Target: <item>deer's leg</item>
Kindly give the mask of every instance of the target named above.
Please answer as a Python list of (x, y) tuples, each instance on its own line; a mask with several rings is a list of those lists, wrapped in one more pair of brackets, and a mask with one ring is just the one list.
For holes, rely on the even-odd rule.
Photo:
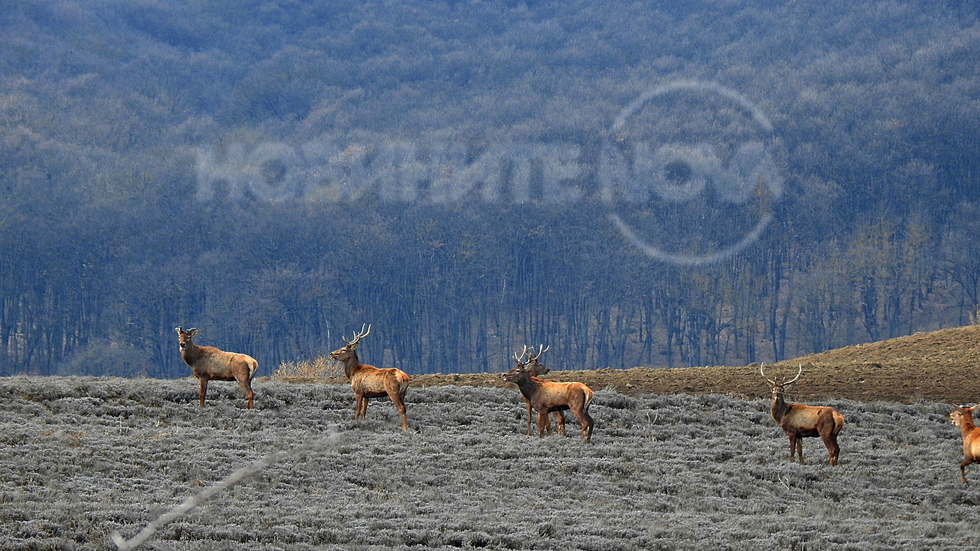
[(208, 377), (199, 377), (200, 384), (199, 391), (199, 399), (200, 405), (202, 408), (205, 404), (205, 397), (207, 389), (208, 383)]
[(546, 410), (538, 412), (538, 422), (537, 420), (539, 437), (544, 437), (546, 427), (550, 426), (549, 414)]
[(366, 399), (360, 393), (355, 395), (356, 400), (355, 411), (355, 420), (360, 419), (362, 415), (363, 404)]
[(828, 450), (829, 460), (829, 465), (837, 465), (840, 450), (835, 434), (830, 434), (823, 438), (824, 442)]
[(961, 481), (966, 485), (967, 481), (965, 474), (965, 467), (973, 462), (973, 460), (969, 458), (965, 458), (963, 462), (959, 465), (961, 473)]
[(408, 431), (409, 427), (407, 419), (407, 412), (403, 396), (395, 392), (393, 393), (389, 393), (390, 398), (400, 415), (402, 426), (402, 430)]
[(237, 379), (240, 386), (244, 391), (248, 400), (248, 409), (253, 409), (253, 403), (254, 393), (251, 388), (250, 384), (250, 380), (246, 377), (247, 378)]
[(594, 421), (586, 409), (581, 410), (576, 412), (576, 416), (578, 419), (581, 426), (581, 432), (580, 439), (588, 443), (591, 439), (592, 429), (593, 431)]
[(532, 412), (533, 408), (530, 402), (526, 400), (527, 418), (527, 428), (526, 435), (530, 436), (532, 428)]
[(555, 417), (557, 426), (556, 430), (556, 434), (563, 437), (566, 435), (566, 431), (565, 426), (566, 420), (564, 416), (564, 412), (560, 410), (553, 412)]
[(802, 466), (804, 464), (803, 451), (803, 438), (797, 436), (796, 441), (797, 453), (799, 458), (799, 462)]
[[(549, 415), (546, 411), (545, 416), (545, 426), (544, 430), (545, 434), (550, 436), (552, 432), (551, 420)], [(529, 403), (529, 414), (530, 414), (532, 406), (531, 407)], [(529, 425), (531, 418), (529, 416)], [(530, 431), (528, 434), (530, 435)]]

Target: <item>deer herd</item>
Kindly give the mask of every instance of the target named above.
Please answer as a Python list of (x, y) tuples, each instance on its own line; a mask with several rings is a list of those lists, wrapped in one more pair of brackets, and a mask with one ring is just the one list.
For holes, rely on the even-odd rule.
[[(525, 401), (527, 412), (527, 435), (531, 435), (533, 412), (537, 412), (538, 437), (551, 433), (551, 415), (557, 423), (555, 434), (565, 436), (565, 411), (570, 411), (577, 419), (581, 429), (580, 440), (587, 443), (591, 441), (595, 421), (588, 412), (595, 393), (586, 385), (579, 382), (560, 382), (542, 379), (550, 370), (540, 362), (540, 356), (549, 349), (540, 345), (537, 351), (524, 345), (522, 351), (513, 355), (516, 366), (501, 375), (504, 382), (516, 384)], [(838, 465), (840, 449), (837, 438), (844, 424), (844, 417), (832, 407), (787, 403), (784, 397), (785, 390), (800, 378), (803, 364), (792, 379), (769, 379), (760, 364), (759, 372), (771, 389), (770, 415), (789, 438), (791, 463), (798, 457), (800, 464), (804, 464), (802, 438), (819, 437), (827, 448), (829, 465)], [(342, 336), (345, 345), (329, 354), (331, 358), (343, 363), (345, 376), (350, 383), (355, 399), (355, 420), (366, 418), (368, 398), (389, 397), (399, 414), (402, 430), (409, 431), (405, 397), (410, 378), (404, 371), (393, 368), (380, 368), (360, 363), (356, 350), (362, 339), (370, 334), (371, 326), (366, 324), (348, 340)], [(186, 331), (177, 326), (178, 341), (182, 359), (200, 382), (199, 397), (200, 407), (204, 405), (209, 380), (236, 381), (245, 392), (248, 410), (254, 408), (254, 393), (250, 385), (257, 372), (258, 362), (246, 354), (226, 352), (211, 346), (198, 346), (192, 340), (199, 330), (192, 328)], [(952, 423), (961, 429), (964, 457), (959, 466), (963, 483), (967, 483), (965, 468), (972, 463), (980, 463), (980, 428), (975, 425), (972, 414), (980, 405), (956, 407), (950, 415)]]

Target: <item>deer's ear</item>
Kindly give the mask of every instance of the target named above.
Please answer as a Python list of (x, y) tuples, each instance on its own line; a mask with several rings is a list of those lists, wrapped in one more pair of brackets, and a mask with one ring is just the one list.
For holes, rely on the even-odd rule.
[(975, 411), (979, 408), (980, 408), (980, 404), (976, 404), (978, 405), (974, 405), (973, 407), (965, 408), (964, 409), (972, 413)]
[(187, 333), (189, 337), (194, 337), (199, 332), (198, 329), (194, 328), (192, 328), (188, 330)]
[(183, 331), (181, 326), (179, 326), (174, 329), (179, 333), (182, 333)]

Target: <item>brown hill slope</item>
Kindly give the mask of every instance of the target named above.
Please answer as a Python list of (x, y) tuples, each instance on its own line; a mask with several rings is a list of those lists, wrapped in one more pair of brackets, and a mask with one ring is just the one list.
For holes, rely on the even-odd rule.
[[(980, 326), (967, 326), (942, 330), (842, 348), (778, 363), (764, 368), (770, 377), (795, 375), (798, 363), (804, 364), (804, 372), (790, 394), (791, 399), (805, 401), (845, 398), (863, 401), (881, 400), (907, 402), (926, 400), (953, 403), (974, 403), (980, 401)], [(759, 374), (758, 365), (739, 367), (704, 367), (669, 369), (634, 368), (626, 370), (562, 371), (549, 373), (548, 379), (583, 382), (595, 389), (611, 388), (626, 394), (651, 393), (684, 393), (693, 394), (716, 393), (750, 397), (768, 396), (768, 387)], [(413, 375), (413, 386), (430, 386), (446, 384), (512, 387), (501, 382), (499, 374), (479, 374)]]

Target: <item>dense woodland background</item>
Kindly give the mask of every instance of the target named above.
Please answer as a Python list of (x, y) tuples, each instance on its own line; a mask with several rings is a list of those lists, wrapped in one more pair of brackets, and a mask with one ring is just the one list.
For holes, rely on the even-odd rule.
[[(973, 322), (980, 308), (980, 25), (977, 5), (966, 1), (717, 1), (616, 4), (577, 1), (499, 2), (197, 2), (39, 0), (0, 4), (0, 373), (174, 377), (189, 373), (177, 354), (174, 326), (199, 327), (200, 343), (250, 353), (267, 375), (282, 361), (313, 358), (340, 346), (340, 335), (371, 322), (362, 359), (416, 373), (500, 371), (519, 343), (548, 343), (551, 369), (728, 364), (778, 360), (855, 343)], [(655, 261), (634, 248), (605, 220), (594, 169), (577, 175), (578, 201), (551, 203), (534, 194), (519, 200), (433, 202), (386, 199), (381, 191), (331, 197), (336, 182), (315, 177), (274, 201), (241, 193), (200, 195), (200, 152), (267, 143), (355, 143), (370, 149), (378, 144), (458, 142), (475, 149), (498, 143), (574, 143), (585, 156), (604, 140), (617, 114), (647, 88), (680, 79), (716, 82), (748, 97), (770, 118), (780, 142), (784, 192), (772, 206), (773, 221), (756, 244), (718, 263), (687, 268)], [(270, 187), (280, 184), (290, 166), (271, 162), (256, 169)]]

